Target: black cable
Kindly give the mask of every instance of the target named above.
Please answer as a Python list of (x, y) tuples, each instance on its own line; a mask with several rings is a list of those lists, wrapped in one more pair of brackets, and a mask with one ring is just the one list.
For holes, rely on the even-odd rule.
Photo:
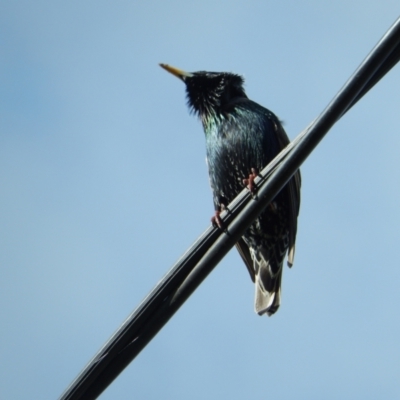
[(256, 183), (258, 188), (256, 200), (252, 199), (247, 190), (242, 191), (221, 216), (227, 229), (224, 233), (210, 226), (178, 261), (99, 351), (61, 396), (60, 400), (96, 399), (119, 374), (140, 352), (168, 321), (242, 235), (244, 231), (286, 183), (334, 124), (340, 118), (400, 60), (400, 19), (398, 19), (374, 48), (344, 86), (318, 118), (314, 121), (262, 171)]

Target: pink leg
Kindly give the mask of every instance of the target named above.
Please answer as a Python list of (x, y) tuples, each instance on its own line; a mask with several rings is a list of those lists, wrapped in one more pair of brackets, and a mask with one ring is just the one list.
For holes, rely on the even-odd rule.
[(211, 219), (212, 224), (217, 227), (221, 229), (223, 229), (223, 223), (221, 217), (220, 219), (220, 215), (221, 211), (217, 210), (216, 212), (215, 210), (215, 214)]
[(257, 189), (256, 185), (254, 182), (255, 178), (258, 176), (258, 172), (256, 168), (252, 168), (251, 171), (251, 175), (250, 173), (248, 179), (243, 179), (243, 184), (248, 188), (252, 195), (253, 195), (256, 193), (256, 189)]
[(221, 212), (225, 210), (226, 207), (225, 204), (221, 204), (220, 206), (220, 210), (215, 211), (215, 214), (211, 219), (212, 224), (217, 227), (223, 230), (223, 222), (221, 218), (220, 217)]

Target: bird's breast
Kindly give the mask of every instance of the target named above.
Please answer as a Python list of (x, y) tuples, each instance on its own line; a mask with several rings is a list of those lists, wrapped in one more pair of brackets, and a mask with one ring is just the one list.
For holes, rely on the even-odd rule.
[(239, 115), (226, 117), (205, 130), (206, 136), (206, 147), (210, 181), (212, 189), (214, 193), (214, 202), (219, 203), (222, 197), (226, 202), (230, 202), (243, 188), (243, 179), (247, 178), (251, 172), (252, 168), (260, 170), (268, 163), (268, 159), (269, 147), (265, 128), (258, 118), (244, 118)]

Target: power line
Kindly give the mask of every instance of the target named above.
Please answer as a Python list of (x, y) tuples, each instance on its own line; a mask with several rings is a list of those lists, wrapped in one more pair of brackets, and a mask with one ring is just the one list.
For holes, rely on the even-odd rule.
[(59, 400), (96, 399), (108, 386), (154, 337), (233, 246), (256, 217), (276, 195), (311, 153), (333, 125), (400, 60), (400, 17), (386, 33), (322, 113), (286, 148), (262, 171), (256, 181), (258, 189), (254, 200), (245, 188), (221, 215), (227, 229), (223, 232), (217, 228), (209, 227), (184, 254), (92, 359), (61, 396)]

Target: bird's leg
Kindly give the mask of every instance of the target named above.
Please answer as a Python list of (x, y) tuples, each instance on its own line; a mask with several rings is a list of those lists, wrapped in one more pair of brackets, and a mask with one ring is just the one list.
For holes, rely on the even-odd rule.
[[(251, 174), (249, 174), (249, 178), (247, 179), (243, 179), (243, 181), (244, 185), (248, 188), (251, 193), (251, 194), (254, 198), (255, 194), (256, 196), (257, 186), (254, 182), (255, 178), (259, 175), (257, 169), (255, 168), (251, 168)], [(275, 201), (272, 201), (268, 206), (272, 212), (276, 213), (279, 210)]]
[(252, 195), (253, 197), (256, 193), (257, 187), (255, 183), (254, 182), (255, 179), (258, 175), (258, 170), (255, 168), (251, 168), (251, 173), (247, 179), (243, 179), (243, 184), (248, 188)]
[(224, 204), (220, 204), (220, 209), (215, 211), (215, 215), (211, 218), (212, 225), (217, 227), (222, 230), (223, 230), (223, 222), (221, 218), (220, 217), (221, 212), (225, 210), (225, 208), (226, 208)]

